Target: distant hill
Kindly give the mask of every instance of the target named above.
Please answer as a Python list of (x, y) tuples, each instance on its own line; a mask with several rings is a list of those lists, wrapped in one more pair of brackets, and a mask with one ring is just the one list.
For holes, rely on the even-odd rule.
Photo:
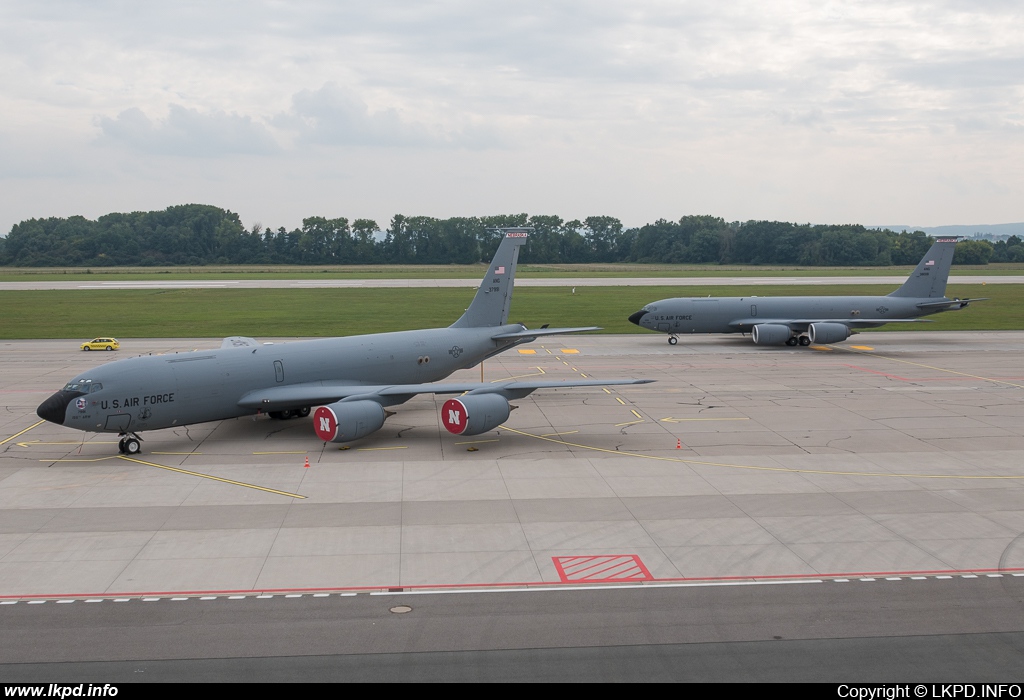
[(1024, 222), (1014, 223), (983, 225), (952, 225), (929, 227), (919, 227), (903, 225), (895, 225), (879, 226), (878, 228), (888, 229), (896, 232), (909, 231), (922, 231), (931, 236), (960, 236), (970, 238), (979, 238), (989, 240), (1004, 240), (1012, 235), (1024, 238)]

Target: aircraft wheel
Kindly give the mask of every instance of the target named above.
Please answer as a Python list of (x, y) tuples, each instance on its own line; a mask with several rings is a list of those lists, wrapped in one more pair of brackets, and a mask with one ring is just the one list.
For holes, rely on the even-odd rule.
[(135, 438), (129, 438), (124, 441), (124, 454), (135, 455), (141, 453), (141, 444), (139, 440)]
[(279, 412), (279, 416), (281, 420), (285, 420), (290, 419), (295, 416), (295, 412), (291, 410), (284, 410)]
[(303, 418), (309, 416), (311, 409), (310, 407), (302, 407), (297, 412), (298, 417)]
[(798, 343), (798, 338), (794, 337), (790, 337), (792, 338), (787, 339), (785, 344), (788, 346), (792, 347), (797, 345)]
[(669, 336), (671, 337), (668, 338), (668, 343), (673, 346), (677, 344), (678, 342), (678, 338)]
[(121, 438), (118, 443), (118, 447), (119, 453), (124, 454), (125, 452), (125, 439)]
[(811, 340), (808, 336), (804, 335), (805, 336), (800, 336), (799, 340), (799, 344), (802, 346), (808, 346), (811, 344)]

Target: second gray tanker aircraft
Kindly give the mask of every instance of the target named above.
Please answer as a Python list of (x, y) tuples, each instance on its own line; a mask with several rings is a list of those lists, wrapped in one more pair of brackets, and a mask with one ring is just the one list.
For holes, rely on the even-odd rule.
[(493, 383), (433, 383), (499, 353), (542, 336), (597, 330), (593, 327), (528, 330), (523, 324), (507, 324), (519, 248), (527, 240), (528, 230), (507, 228), (481, 285), (465, 314), (449, 327), (312, 340), (267, 346), (247, 337), (227, 337), (219, 349), (122, 359), (81, 373), (37, 408), (38, 416), (54, 423), (89, 432), (118, 433), (120, 452), (135, 455), (142, 449), (137, 432), (225, 419), (264, 412), (277, 419), (308, 415), (314, 405), (314, 431), (323, 441), (346, 442), (359, 439), (381, 428), (390, 413), (385, 407), (400, 404), (421, 393), (463, 393), (443, 404), (441, 422), (454, 434), (475, 435), (496, 428), (510, 416), (510, 400), (520, 399), (540, 388), (642, 384), (652, 380), (534, 380)]
[(680, 334), (711, 333), (751, 333), (754, 344), (788, 346), (837, 343), (848, 339), (854, 329), (871, 328), (894, 322), (917, 322), (923, 316), (947, 310), (963, 308), (976, 299), (949, 299), (944, 296), (957, 238), (940, 238), (935, 241), (913, 272), (900, 288), (886, 296), (727, 297), (721, 298), (673, 298), (652, 302), (628, 317), (629, 321), (644, 328), (669, 334), (668, 343), (675, 345)]

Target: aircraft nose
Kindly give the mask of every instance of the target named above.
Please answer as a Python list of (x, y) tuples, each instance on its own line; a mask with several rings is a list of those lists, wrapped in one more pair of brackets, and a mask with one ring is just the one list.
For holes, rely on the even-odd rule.
[(641, 325), (640, 322), (642, 319), (648, 312), (641, 310), (634, 313), (628, 317), (628, 320), (636, 325)]
[(67, 408), (71, 401), (84, 394), (82, 392), (68, 391), (62, 390), (57, 392), (43, 402), (37, 409), (37, 415), (41, 418), (53, 423), (60, 425), (64, 424), (66, 412)]

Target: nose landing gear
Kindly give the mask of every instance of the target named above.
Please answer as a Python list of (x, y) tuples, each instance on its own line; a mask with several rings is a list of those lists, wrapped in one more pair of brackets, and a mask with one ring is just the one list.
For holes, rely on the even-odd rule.
[(120, 454), (133, 455), (138, 455), (141, 451), (141, 438), (134, 433), (122, 433), (119, 437), (118, 447)]
[(670, 335), (668, 339), (668, 343), (673, 346), (677, 344), (678, 342), (678, 337), (674, 335)]

